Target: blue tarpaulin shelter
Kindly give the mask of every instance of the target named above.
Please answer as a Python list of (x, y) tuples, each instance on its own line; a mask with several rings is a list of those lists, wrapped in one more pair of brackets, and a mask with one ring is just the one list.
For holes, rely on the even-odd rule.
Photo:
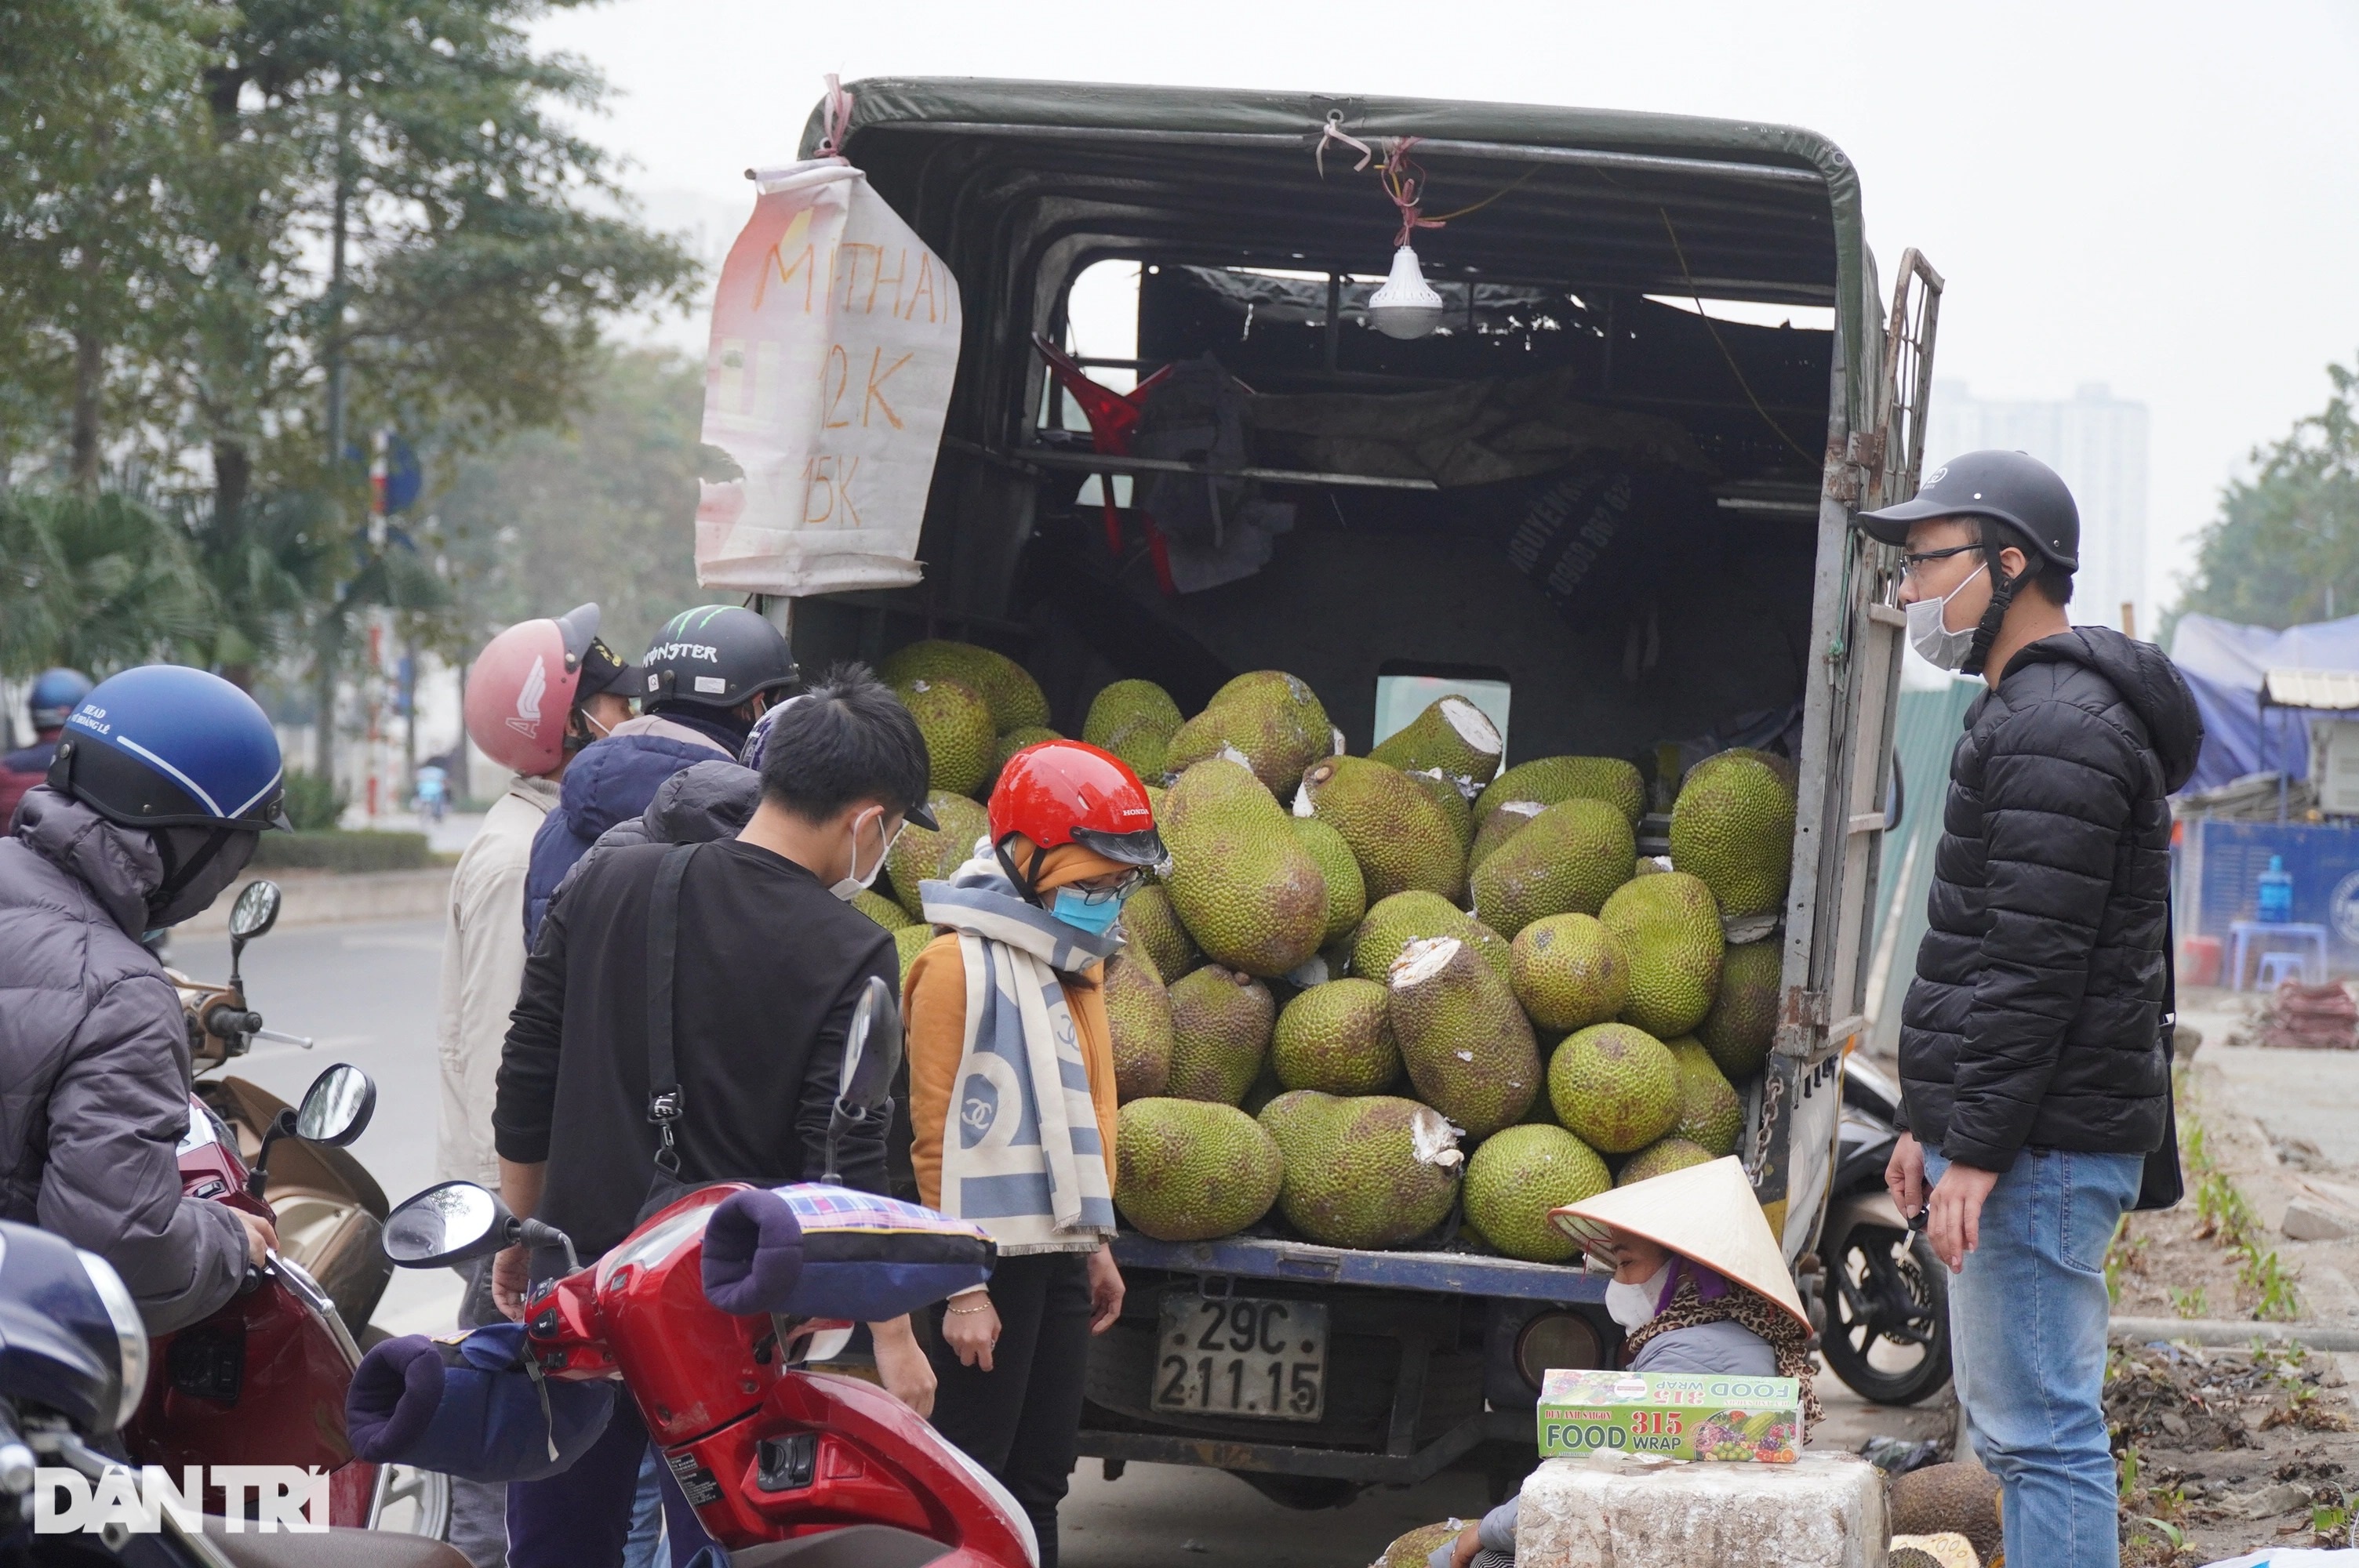
[(2178, 622), (2170, 653), (2194, 696), (2204, 724), (2205, 739), (2195, 773), (2185, 787), (2190, 792), (2213, 789), (2252, 773), (2279, 773), (2292, 779), (2307, 778), (2309, 771), (2309, 717), (2302, 711), (2264, 706), (2262, 689), (2268, 671), (2289, 669), (2359, 671), (2359, 616), (2278, 630), (2244, 625), (2200, 614), (2188, 614)]

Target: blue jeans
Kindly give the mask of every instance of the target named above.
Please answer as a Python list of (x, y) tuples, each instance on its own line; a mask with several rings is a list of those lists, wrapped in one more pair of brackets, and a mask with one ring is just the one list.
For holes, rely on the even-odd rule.
[[(1978, 1246), (1949, 1284), (1954, 1376), (1980, 1458), (2003, 1485), (2006, 1560), (2035, 1568), (2119, 1568), (2115, 1472), (2101, 1403), (2109, 1308), (2102, 1264), (2119, 1219), (2137, 1197), (2144, 1163), (2142, 1155), (2026, 1151), (2000, 1176), (1981, 1210)], [(1930, 1148), (1924, 1155), (1928, 1184), (1938, 1184), (1950, 1162)]]
[[(507, 1489), (507, 1534), (509, 1568), (614, 1568), (624, 1562), (634, 1523), (639, 1483), (650, 1448), (646, 1425), (627, 1393), (620, 1393), (606, 1430), (568, 1469), (539, 1480), (511, 1484)], [(669, 1562), (680, 1568), (711, 1541), (666, 1466), (658, 1465)]]

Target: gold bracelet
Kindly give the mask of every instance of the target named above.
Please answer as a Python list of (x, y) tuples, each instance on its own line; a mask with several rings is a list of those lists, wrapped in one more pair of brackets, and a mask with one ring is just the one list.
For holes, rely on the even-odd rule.
[(992, 1303), (986, 1298), (981, 1304), (970, 1307), (945, 1306), (947, 1314), (964, 1315), (977, 1314), (991, 1309)]

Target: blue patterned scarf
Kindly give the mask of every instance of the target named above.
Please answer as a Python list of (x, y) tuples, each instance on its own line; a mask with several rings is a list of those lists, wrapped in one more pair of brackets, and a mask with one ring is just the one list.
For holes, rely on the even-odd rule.
[(959, 933), (966, 982), (965, 1032), (943, 1142), (940, 1211), (984, 1226), (1002, 1254), (1094, 1250), (1116, 1228), (1109, 1174), (1085, 1065), (1059, 975), (1085, 972), (1120, 949), (1122, 937), (1085, 934), (1024, 900), (994, 860), (978, 857), (950, 878), (919, 884), (924, 917)]

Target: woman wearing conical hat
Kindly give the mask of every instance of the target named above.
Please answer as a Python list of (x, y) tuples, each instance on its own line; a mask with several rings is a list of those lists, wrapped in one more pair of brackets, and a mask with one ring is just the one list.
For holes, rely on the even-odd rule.
[[(1604, 1304), (1625, 1331), (1624, 1362), (1632, 1371), (1788, 1377), (1799, 1380), (1806, 1432), (1821, 1418), (1807, 1347), (1810, 1326), (1774, 1235), (1737, 1159), (1727, 1157), (1603, 1193), (1550, 1212), (1552, 1221), (1578, 1243), (1592, 1264), (1612, 1270)], [(1430, 1556), (1430, 1568), (1501, 1568), (1512, 1563), (1518, 1498), (1510, 1498)]]

